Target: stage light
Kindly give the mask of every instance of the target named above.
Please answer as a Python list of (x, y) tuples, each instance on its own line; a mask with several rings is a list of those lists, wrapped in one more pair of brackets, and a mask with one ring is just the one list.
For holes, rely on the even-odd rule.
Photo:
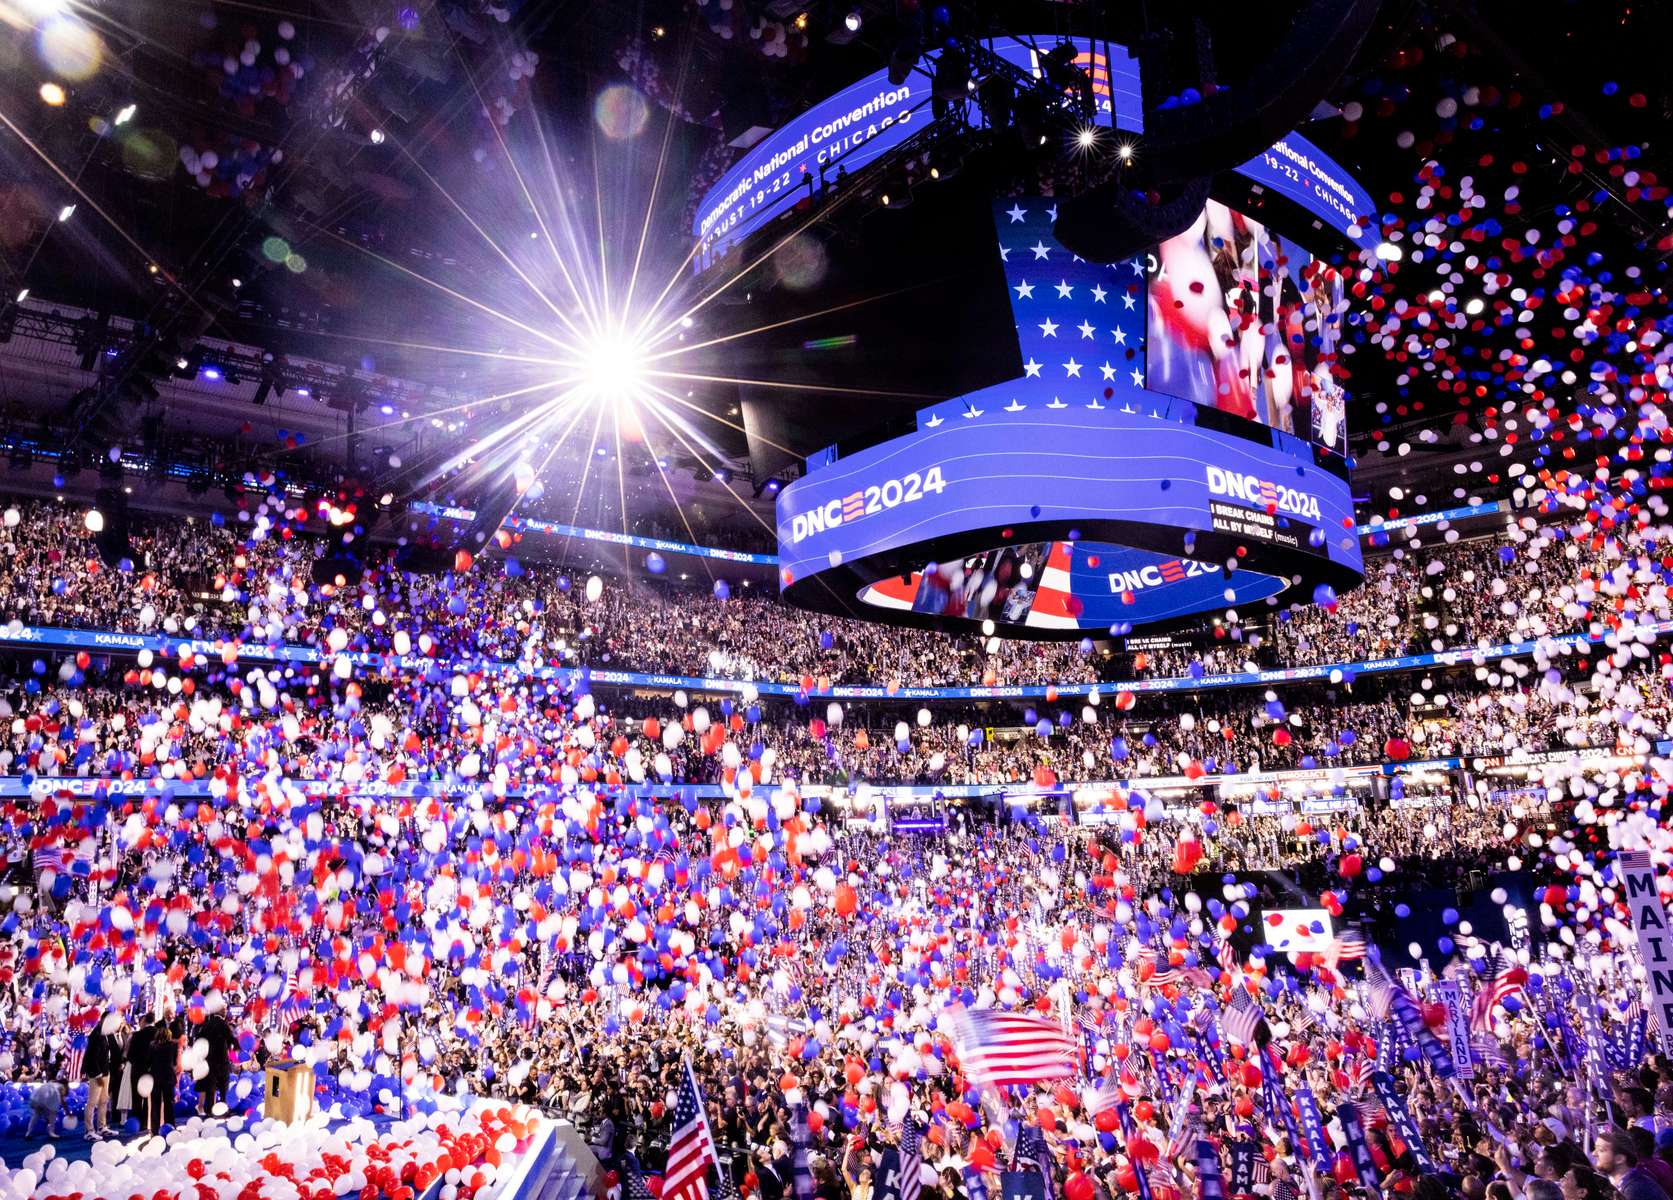
[(117, 126), (122, 126), (129, 122), (137, 114), (137, 104), (130, 103), (121, 109), (114, 118), (113, 124)]
[(67, 222), (74, 214), (77, 207), (74, 203), (70, 203), (63, 206), (59, 211), (57, 219), (60, 223)]
[(1119, 158), (1125, 162), (1130, 161), (1135, 151), (1131, 143), (1121, 145), (1117, 152)]
[(862, 14), (857, 10), (853, 10), (848, 13), (844, 20), (845, 26), (849, 32), (856, 33), (861, 29), (863, 21)]
[(644, 383), (645, 358), (642, 348), (619, 335), (603, 335), (583, 349), (580, 371), (581, 386), (594, 398), (611, 402), (627, 401)]
[(375, 128), (370, 131), (369, 137), (372, 144), (377, 145), (381, 145), (385, 140), (385, 133), (380, 129)]
[(21, 304), (27, 299), (30, 293), (29, 288), (25, 287), (18, 292), (15, 299), (15, 303)]
[(1077, 143), (1080, 148), (1085, 149), (1089, 149), (1095, 144), (1097, 137), (1096, 130), (1090, 127), (1081, 129), (1077, 136)]
[(48, 105), (55, 107), (62, 106), (65, 102), (67, 97), (65, 91), (58, 83), (48, 81), (40, 85), (39, 94), (42, 101)]

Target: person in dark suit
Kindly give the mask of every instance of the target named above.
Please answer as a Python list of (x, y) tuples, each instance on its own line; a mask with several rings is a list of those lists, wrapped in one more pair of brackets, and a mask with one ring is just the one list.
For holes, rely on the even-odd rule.
[(150, 1095), (142, 1095), (142, 1083), (150, 1079), (154, 1095), (155, 1080), (152, 1076), (152, 1063), (153, 1045), (159, 1035), (159, 1028), (154, 1019), (147, 1019), (135, 1033), (129, 1044), (128, 1057), (133, 1084), (134, 1112), (142, 1128), (149, 1129), (152, 1100)]
[(148, 1071), (154, 1083), (148, 1109), (147, 1131), (158, 1133), (163, 1125), (172, 1125), (174, 1118), (174, 1098), (179, 1049), (177, 1033), (170, 1023), (159, 1021), (153, 1028), (153, 1035), (148, 1044)]
[(199, 1028), (199, 1035), (207, 1044), (206, 1071), (200, 1091), (200, 1113), (205, 1116), (213, 1115), (216, 1103), (225, 1101), (230, 1080), (230, 1067), (231, 1049), (236, 1039), (233, 1029), (222, 1012), (216, 1011), (206, 1017)]
[(116, 1051), (114, 1040), (105, 1030), (105, 1014), (101, 1013), (89, 1034), (82, 1065), (82, 1076), (89, 1086), (84, 1112), (85, 1135), (89, 1138), (101, 1137), (106, 1127), (106, 1119), (110, 1096), (111, 1073)]

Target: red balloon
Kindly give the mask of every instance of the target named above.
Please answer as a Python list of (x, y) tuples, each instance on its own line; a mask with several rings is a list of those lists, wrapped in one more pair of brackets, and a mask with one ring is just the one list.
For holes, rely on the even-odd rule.
[(1356, 1172), (1351, 1158), (1345, 1150), (1338, 1153), (1332, 1167), (1332, 1174), (1338, 1185), (1346, 1187), (1354, 1183), (1356, 1179)]
[(1091, 1179), (1083, 1173), (1077, 1171), (1068, 1178), (1065, 1184), (1065, 1194), (1066, 1200), (1092, 1200), (1095, 1193), (1095, 1188)]
[(1037, 1110), (1036, 1118), (1037, 1124), (1043, 1132), (1054, 1132), (1057, 1125), (1055, 1114), (1049, 1107), (1042, 1107)]
[(1113, 1133), (1119, 1125), (1119, 1119), (1114, 1109), (1105, 1109), (1097, 1114), (1094, 1120), (1095, 1127), (1100, 1132)]

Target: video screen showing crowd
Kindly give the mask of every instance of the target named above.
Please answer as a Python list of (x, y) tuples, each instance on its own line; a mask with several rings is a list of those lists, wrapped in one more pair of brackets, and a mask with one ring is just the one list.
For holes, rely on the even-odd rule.
[(1342, 456), (1347, 454), (1346, 397), (1334, 374), (1347, 302), (1344, 273), (1246, 215), (1212, 199), (1188, 230), (1160, 244), (1148, 264), (1147, 387), (1301, 436)]

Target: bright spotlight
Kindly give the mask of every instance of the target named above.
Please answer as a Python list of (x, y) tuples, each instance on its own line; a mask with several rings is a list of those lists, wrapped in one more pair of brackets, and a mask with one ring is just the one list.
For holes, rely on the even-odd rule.
[(1117, 152), (1119, 158), (1124, 162), (1132, 159), (1134, 151), (1131, 142), (1120, 146)]
[(1089, 149), (1095, 144), (1097, 135), (1095, 129), (1088, 127), (1080, 130), (1077, 136), (1077, 142), (1080, 148), (1085, 149)]
[(620, 402), (631, 398), (639, 389), (644, 379), (645, 357), (641, 347), (618, 335), (605, 335), (594, 340), (585, 350), (580, 366), (580, 379), (585, 390), (595, 398), (612, 402)]
[(114, 125), (119, 126), (123, 126), (133, 119), (137, 112), (137, 104), (130, 103), (119, 110), (114, 119)]
[(852, 10), (845, 18), (845, 26), (850, 33), (857, 33), (861, 28), (863, 19), (861, 13), (857, 10)]

